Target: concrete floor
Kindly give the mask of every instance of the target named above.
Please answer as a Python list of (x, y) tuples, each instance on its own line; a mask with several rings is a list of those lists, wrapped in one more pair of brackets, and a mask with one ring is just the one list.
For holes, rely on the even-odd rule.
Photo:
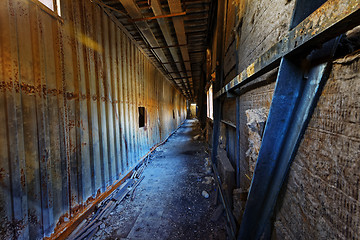
[[(199, 133), (198, 120), (187, 120), (175, 134), (170, 137), (166, 143), (158, 148), (151, 156), (150, 163), (143, 173), (145, 177), (136, 190), (135, 198), (132, 202), (129, 198), (122, 202), (106, 219), (93, 239), (226, 239), (226, 220), (222, 213), (217, 221), (212, 221), (216, 207), (215, 202), (215, 185), (210, 173), (206, 169), (206, 159), (208, 155), (206, 151), (206, 143), (192, 138)], [(203, 189), (209, 193), (211, 197), (207, 198), (202, 196)]]

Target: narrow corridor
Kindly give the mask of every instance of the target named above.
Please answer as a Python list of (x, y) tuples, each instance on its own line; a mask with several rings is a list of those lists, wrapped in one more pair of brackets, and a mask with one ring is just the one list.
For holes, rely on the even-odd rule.
[(223, 239), (240, 240), (319, 239), (360, 240), (360, 0), (75, 0), (0, 0), (0, 201), (0, 240), (84, 240)]
[[(127, 197), (106, 219), (93, 239), (226, 239), (226, 221), (224, 216), (220, 216), (218, 221), (211, 221), (217, 207), (215, 203), (215, 186), (212, 174), (206, 170), (206, 160), (207, 156), (205, 143), (194, 138), (199, 133), (198, 120), (187, 120), (168, 140), (165, 144), (156, 149), (151, 156), (149, 164), (143, 173), (144, 179), (136, 190), (134, 201)], [(209, 199), (201, 195), (204, 190), (210, 194)]]

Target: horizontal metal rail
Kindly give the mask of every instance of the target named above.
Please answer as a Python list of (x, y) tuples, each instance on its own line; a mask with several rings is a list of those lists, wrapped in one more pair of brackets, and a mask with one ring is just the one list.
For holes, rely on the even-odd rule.
[(222, 123), (226, 125), (236, 129), (236, 125), (229, 121), (223, 120), (221, 120)]
[(282, 57), (291, 54), (298, 54), (308, 49), (318, 48), (318, 46), (351, 29), (360, 24), (360, 0), (329, 0), (303, 21), (287, 34), (284, 38), (274, 45), (239, 74), (230, 82), (214, 95), (214, 98), (218, 98), (228, 92), (236, 89), (267, 72), (279, 66)]

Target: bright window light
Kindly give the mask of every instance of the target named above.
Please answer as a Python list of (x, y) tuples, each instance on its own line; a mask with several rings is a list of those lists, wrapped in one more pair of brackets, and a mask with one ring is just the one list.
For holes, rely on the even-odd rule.
[(54, 11), (54, 4), (53, 0), (39, 0), (39, 2), (40, 2), (53, 11)]
[(211, 83), (210, 87), (207, 92), (207, 117), (211, 119), (213, 119), (213, 88)]
[(56, 13), (59, 17), (61, 15), (60, 2), (60, 0), (39, 0), (37, 1), (41, 3), (52, 11)]

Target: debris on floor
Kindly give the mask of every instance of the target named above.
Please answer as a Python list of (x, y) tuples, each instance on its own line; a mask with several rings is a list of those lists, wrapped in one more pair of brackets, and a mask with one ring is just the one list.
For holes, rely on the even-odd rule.
[(193, 140), (198, 140), (201, 136), (202, 135), (197, 135), (193, 137)]
[(113, 215), (113, 211), (121, 202), (125, 197), (130, 196), (130, 200), (134, 200), (135, 195), (135, 191), (137, 187), (146, 176), (141, 176), (144, 170), (148, 163), (148, 157), (135, 171), (134, 169), (132, 176), (128, 179), (116, 190), (111, 194), (103, 201), (98, 205), (100, 205), (97, 209), (92, 215), (89, 219), (83, 221), (73, 232), (67, 239), (69, 240), (73, 240), (91, 239), (96, 233), (100, 229), (104, 229), (105, 232), (105, 226), (104, 222), (109, 215)]
[(206, 174), (211, 174), (212, 172), (212, 166), (210, 158), (205, 158), (205, 162), (204, 167), (205, 165)]
[(209, 193), (207, 191), (203, 190), (202, 192), (202, 196), (207, 199), (208, 197), (209, 199)]
[[(119, 205), (99, 224), (93, 225), (99, 229), (90, 239), (102, 240), (107, 239), (124, 239), (128, 240), (141, 239), (227, 239), (226, 228), (226, 219), (224, 213), (220, 213), (217, 221), (210, 221), (218, 207), (212, 204), (216, 198), (215, 185), (212, 173), (208, 173), (206, 165), (208, 160), (207, 147), (206, 143), (193, 140), (193, 136), (199, 135), (199, 130), (197, 120), (187, 120), (179, 130), (163, 145), (151, 154), (149, 158), (150, 163), (145, 169), (140, 168), (136, 171), (141, 171), (144, 178), (137, 178), (137, 182), (142, 182), (138, 186), (132, 185), (133, 192), (136, 196), (132, 202), (131, 190)], [(90, 228), (88, 236), (93, 233)], [(202, 192), (208, 193), (203, 197)]]
[(212, 183), (214, 180), (215, 179), (211, 176), (207, 176), (204, 178), (204, 182), (203, 180), (202, 183), (207, 184), (212, 184)]

